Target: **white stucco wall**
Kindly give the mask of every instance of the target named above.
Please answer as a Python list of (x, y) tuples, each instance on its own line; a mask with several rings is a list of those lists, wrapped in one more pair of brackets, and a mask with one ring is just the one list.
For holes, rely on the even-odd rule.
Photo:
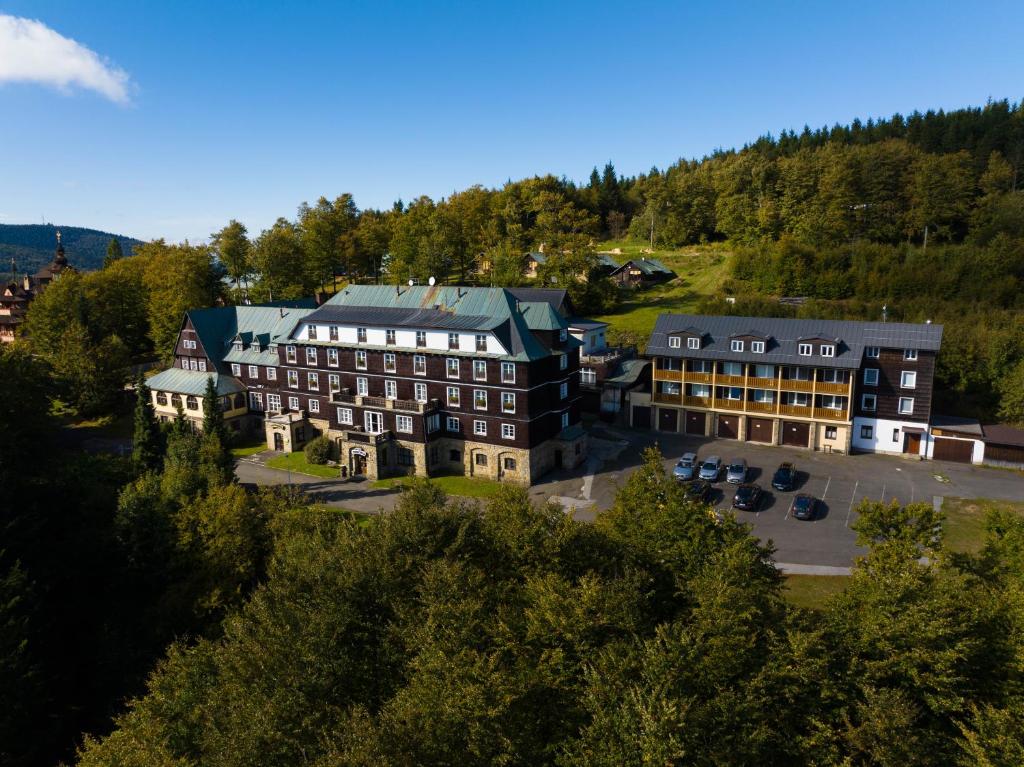
[[(900, 421), (884, 419), (866, 418), (858, 416), (854, 418), (852, 440), (852, 449), (865, 451), (903, 454), (904, 428), (926, 428), (923, 424), (916, 422)], [(861, 438), (861, 427), (866, 425), (873, 427), (873, 433), (870, 439)], [(921, 435), (921, 455), (925, 454), (928, 442), (927, 433)], [(900, 430), (896, 440), (893, 440), (893, 433), (896, 429)]]

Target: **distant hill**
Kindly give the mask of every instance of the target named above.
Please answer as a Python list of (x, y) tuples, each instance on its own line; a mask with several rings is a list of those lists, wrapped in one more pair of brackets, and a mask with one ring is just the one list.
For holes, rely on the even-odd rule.
[(133, 247), (142, 241), (121, 235), (80, 227), (46, 225), (18, 225), (0, 224), (0, 273), (5, 277), (9, 274), (11, 257), (15, 258), (18, 274), (33, 273), (42, 266), (52, 261), (56, 246), (56, 230), (61, 230), (66, 255), (71, 265), (80, 270), (94, 270), (102, 267), (107, 247), (112, 237), (118, 237), (125, 255), (130, 255)]

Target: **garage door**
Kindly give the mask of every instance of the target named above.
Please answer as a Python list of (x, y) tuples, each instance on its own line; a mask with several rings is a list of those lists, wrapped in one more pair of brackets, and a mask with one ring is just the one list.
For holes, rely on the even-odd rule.
[(783, 421), (781, 443), (785, 445), (800, 447), (808, 447), (810, 430), (810, 423)]
[(674, 409), (658, 408), (659, 416), (658, 427), (660, 431), (674, 432), (678, 432), (678, 411)]
[(686, 411), (685, 416), (685, 433), (692, 435), (704, 436), (706, 433), (706, 422), (707, 414), (704, 412)]
[(748, 417), (747, 430), (747, 441), (766, 443), (772, 444), (773, 438), (773, 423), (772, 419)]
[(972, 458), (973, 446), (973, 441), (936, 437), (933, 452), (933, 458), (937, 460), (944, 460), (970, 463)]
[(646, 406), (633, 406), (632, 411), (632, 424), (634, 428), (642, 428), (649, 429), (651, 425), (651, 408)]
[(727, 438), (734, 439), (738, 438), (738, 416), (731, 416), (719, 415), (717, 421), (717, 436), (721, 438)]

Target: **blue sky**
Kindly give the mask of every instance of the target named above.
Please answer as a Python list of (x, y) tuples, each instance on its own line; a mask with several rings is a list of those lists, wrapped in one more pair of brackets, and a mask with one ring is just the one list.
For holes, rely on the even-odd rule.
[(96, 53), (110, 69), (126, 72), (128, 83), (57, 87), (16, 77), (0, 83), (0, 222), (91, 226), (145, 238), (202, 240), (233, 217), (257, 232), (280, 215), (293, 217), (299, 202), (351, 191), (360, 207), (378, 207), (425, 193), (436, 198), (478, 182), (489, 186), (546, 171), (579, 180), (609, 160), (627, 175), (746, 142), (765, 132), (931, 108), (950, 108), (1024, 96), (1024, 50), (1019, 41), (1024, 3), (607, 3), (603, 2), (419, 3), (63, 2), (0, 0), (0, 14), (34, 20)]

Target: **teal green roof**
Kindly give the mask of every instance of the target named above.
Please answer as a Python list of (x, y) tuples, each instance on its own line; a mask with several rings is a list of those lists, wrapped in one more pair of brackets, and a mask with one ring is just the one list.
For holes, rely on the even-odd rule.
[[(227, 372), (224, 368), (224, 363), (275, 365), (278, 360), (277, 353), (269, 350), (270, 345), (288, 337), (300, 319), (313, 311), (316, 307), (313, 298), (298, 301), (268, 305), (248, 306), (216, 307), (189, 311), (188, 315), (206, 352), (222, 372)], [(234, 351), (233, 342), (239, 337), (245, 345), (241, 351)]]
[(229, 376), (216, 373), (193, 371), (176, 368), (169, 368), (149, 378), (146, 383), (151, 390), (198, 396), (202, 396), (206, 393), (207, 379), (213, 377), (218, 396), (245, 391), (243, 385), (233, 378)]
[(619, 268), (620, 264), (612, 258), (609, 254), (603, 253), (598, 253), (598, 261), (599, 265), (613, 269)]
[(674, 272), (657, 259), (647, 258), (635, 258), (624, 263), (620, 269), (627, 265), (631, 265), (647, 275), (658, 274), (667, 274), (674, 275)]
[(526, 320), (528, 327), (532, 330), (549, 331), (568, 328), (568, 325), (563, 317), (547, 302), (520, 302), (521, 311)]

